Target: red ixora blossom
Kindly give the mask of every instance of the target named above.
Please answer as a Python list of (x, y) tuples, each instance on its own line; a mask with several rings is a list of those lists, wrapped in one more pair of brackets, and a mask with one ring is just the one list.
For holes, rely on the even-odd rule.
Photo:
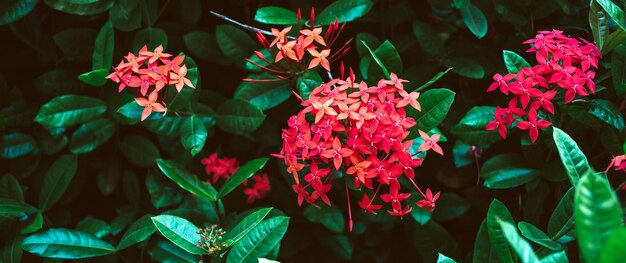
[[(334, 182), (344, 183), (344, 179), (336, 180), (342, 174), (348, 177), (355, 188), (363, 187), (374, 191), (373, 195), (364, 194), (358, 204), (364, 210), (375, 215), (384, 205), (374, 203), (379, 200), (388, 204), (388, 213), (395, 216), (404, 216), (413, 209), (408, 205), (402, 205), (412, 195), (403, 190), (399, 182), (402, 176), (408, 179), (424, 198), (434, 202), (434, 198), (426, 196), (414, 181), (414, 169), (422, 163), (423, 159), (414, 157), (417, 152), (423, 152), (431, 149), (442, 155), (441, 148), (437, 145), (438, 135), (429, 136), (421, 131), (424, 142), (416, 151), (412, 140), (407, 140), (409, 129), (416, 125), (415, 119), (407, 116), (405, 108), (409, 106), (419, 110), (420, 106), (417, 100), (419, 93), (404, 90), (402, 83), (407, 81), (398, 78), (393, 73), (391, 80), (381, 80), (374, 86), (368, 87), (365, 82), (355, 82), (355, 77), (351, 71), (347, 79), (334, 79), (314, 89), (307, 100), (300, 102), (304, 109), (288, 119), (288, 127), (282, 131), (282, 150), (273, 156), (283, 159), (288, 171), (294, 178), (292, 188), (297, 193), (299, 206), (305, 201), (316, 206), (315, 202), (319, 199), (331, 206), (327, 194)], [(385, 192), (381, 193), (379, 199), (377, 197), (382, 188)]]
[(266, 173), (261, 175), (253, 175), (251, 179), (252, 179), (253, 183), (249, 183), (250, 180), (244, 181), (243, 185), (247, 187), (243, 191), (247, 198), (247, 203), (252, 203), (258, 200), (265, 198), (271, 189), (270, 182)]
[(141, 49), (137, 55), (129, 52), (114, 70), (111, 74), (105, 77), (119, 84), (118, 89), (118, 93), (129, 87), (130, 87), (136, 96), (135, 100), (140, 106), (144, 107), (141, 117), (141, 121), (145, 120), (152, 112), (167, 112), (166, 103), (158, 96), (166, 85), (174, 85), (179, 93), (184, 86), (194, 88), (192, 82), (186, 77), (187, 71), (187, 66), (182, 64), (184, 60), (184, 56), (174, 56), (163, 52), (163, 47), (160, 45), (152, 51), (148, 51), (146, 45)]
[[(276, 75), (276, 79), (244, 79), (244, 81), (257, 82), (277, 81), (296, 78), (297, 75), (320, 66), (326, 71), (330, 71), (330, 63), (337, 60), (349, 51), (352, 39), (350, 39), (337, 49), (331, 48), (344, 28), (346, 23), (339, 25), (338, 20), (329, 25), (324, 33), (322, 27), (315, 27), (315, 13), (313, 8), (311, 11), (310, 28), (300, 28), (300, 9), (298, 9), (298, 23), (297, 28), (290, 26), (283, 29), (272, 28), (271, 32), (274, 38), (270, 43), (260, 31), (256, 33), (257, 40), (264, 47), (266, 52), (255, 51), (254, 54), (260, 61), (256, 61), (249, 59), (246, 60), (252, 64), (271, 74)], [(288, 35), (293, 30), (297, 30), (298, 34), (294, 37)]]
[(554, 115), (554, 105), (552, 101), (560, 90), (564, 95), (564, 102), (569, 103), (578, 96), (587, 96), (595, 91), (595, 85), (593, 81), (601, 54), (597, 47), (583, 39), (577, 39), (566, 36), (559, 29), (551, 31), (539, 31), (535, 38), (522, 42), (532, 46), (526, 52), (534, 52), (537, 64), (531, 67), (523, 68), (515, 74), (507, 74), (503, 76), (496, 73), (493, 77), (494, 81), (487, 90), (489, 92), (497, 90), (506, 95), (512, 93), (514, 97), (510, 100), (508, 108), (496, 108), (495, 119), (486, 126), (486, 130), (497, 130), (502, 138), (506, 138), (508, 128), (516, 121), (518, 117), (522, 119), (515, 126), (523, 130), (528, 130), (532, 143), (538, 138), (538, 130), (551, 126), (551, 122), (544, 120), (538, 120), (538, 112), (543, 112), (550, 115)]
[[(221, 179), (229, 179), (239, 168), (239, 161), (235, 158), (219, 158), (216, 152), (207, 157), (202, 159), (201, 164), (205, 166), (206, 175), (210, 177), (206, 182), (213, 184), (217, 183)], [(254, 175), (249, 179), (243, 182), (244, 187), (243, 192), (247, 197), (247, 202), (252, 203), (257, 200), (264, 199), (271, 190), (270, 180), (266, 174), (261, 175)]]

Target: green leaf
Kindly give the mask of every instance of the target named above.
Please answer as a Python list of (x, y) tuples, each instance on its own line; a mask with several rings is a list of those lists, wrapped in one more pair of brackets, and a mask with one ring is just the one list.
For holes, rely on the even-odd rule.
[(85, 83), (92, 86), (101, 86), (107, 83), (108, 80), (105, 78), (109, 73), (109, 69), (107, 68), (103, 68), (99, 69), (96, 69), (89, 72), (84, 73), (78, 76), (78, 79), (84, 83)]
[(196, 246), (200, 240), (200, 236), (198, 233), (198, 228), (186, 219), (175, 216), (167, 215), (158, 215), (160, 216), (151, 217), (152, 221), (161, 234), (176, 245), (190, 253), (198, 255), (205, 254), (207, 252)]
[[(453, 69), (451, 68), (447, 68), (446, 70), (438, 73), (430, 80), (424, 84), (414, 90), (415, 91), (420, 91), (432, 85), (450, 71)], [(412, 90), (408, 90), (406, 91), (410, 91)]]
[(249, 57), (257, 47), (257, 45), (253, 39), (244, 31), (236, 27), (229, 25), (218, 25), (216, 28), (216, 36), (217, 42), (222, 52), (239, 66), (240, 68), (245, 69), (245, 59)]
[(619, 45), (626, 41), (626, 33), (623, 29), (619, 29), (609, 34), (601, 50), (603, 55), (609, 54), (608, 53)]
[(268, 158), (259, 158), (248, 162), (239, 168), (237, 170), (221, 187), (216, 198), (220, 199), (224, 197), (249, 178), (253, 176), (256, 172), (263, 168), (268, 160)]
[(359, 57), (366, 57), (369, 53), (368, 49), (363, 45), (362, 45), (358, 43), (365, 42), (366, 42), (368, 46), (378, 47), (381, 43), (379, 39), (375, 36), (369, 33), (357, 33), (356, 36), (355, 40), (357, 53), (358, 53)]
[(122, 237), (120, 241), (117, 246), (118, 251), (125, 249), (137, 243), (141, 242), (145, 240), (153, 234), (156, 230), (155, 226), (151, 220), (152, 215), (148, 214), (143, 216), (132, 224), (125, 233)]
[[(291, 83), (286, 81), (276, 82), (253, 82), (243, 81), (237, 88), (234, 95), (234, 99), (238, 99), (246, 101), (258, 108), (262, 110), (265, 110), (276, 107), (288, 99), (291, 95)], [(251, 75), (247, 78), (256, 79), (270, 79), (275, 77), (265, 74), (259, 75)]]
[(8, 133), (10, 134), (5, 134), (0, 142), (0, 147), (2, 150), (0, 157), (4, 159), (14, 159), (23, 156), (32, 152), (37, 149), (37, 145), (34, 139), (30, 136), (25, 134), (19, 133)]
[(37, 4), (37, 0), (10, 0), (0, 4), (0, 26), (10, 24), (18, 20), (26, 15), (32, 11)]
[(295, 25), (298, 23), (297, 14), (290, 10), (280, 7), (272, 6), (268, 6), (257, 9), (254, 19), (255, 21), (266, 24), (283, 25)]
[(512, 51), (507, 50), (503, 50), (503, 55), (504, 63), (508, 72), (512, 74), (515, 74), (524, 68), (530, 68), (530, 64), (522, 57), (516, 53)]
[(425, 53), (431, 56), (438, 56), (444, 53), (444, 48), (445, 46), (443, 41), (435, 30), (429, 25), (416, 19), (413, 23), (413, 33), (417, 39), (418, 43)]
[(561, 249), (561, 245), (557, 242), (553, 241), (542, 231), (535, 226), (529, 223), (523, 221), (518, 223), (518, 227), (522, 235), (532, 241), (542, 246), (552, 250), (557, 251)]
[(193, 31), (183, 36), (183, 40), (187, 49), (193, 57), (201, 60), (213, 62), (217, 64), (223, 65), (231, 63), (231, 59), (223, 54), (220, 49), (217, 42), (216, 37), (210, 33), (202, 31)]
[(82, 124), (72, 135), (70, 143), (70, 149), (72, 153), (77, 154), (87, 153), (91, 152), (101, 145), (107, 142), (113, 135), (117, 129), (115, 123), (109, 119), (101, 118)]
[(456, 263), (456, 261), (440, 253), (438, 254), (437, 263)]
[(116, 1), (112, 8), (109, 11), (109, 19), (112, 25), (117, 29), (121, 31), (128, 32), (141, 28), (141, 21), (142, 17), (139, 2), (138, 0), (128, 0), (126, 1)]
[(557, 147), (561, 161), (566, 171), (571, 183), (575, 186), (582, 175), (593, 170), (592, 169), (589, 164), (586, 157), (572, 138), (567, 134), (558, 128), (553, 126), (553, 139)]
[[(125, 104), (116, 111), (128, 119), (139, 121), (141, 119), (141, 115), (144, 108), (137, 104), (138, 103), (134, 100), (131, 101)], [(146, 121), (150, 121), (163, 119), (165, 114), (156, 112), (152, 112), (145, 120)]]
[(624, 11), (617, 5), (610, 0), (595, 0), (606, 12), (619, 28), (621, 28), (622, 30), (626, 30), (626, 19), (624, 13)]
[(57, 68), (47, 72), (39, 76), (34, 80), (33, 85), (38, 91), (44, 94), (54, 96), (74, 93), (81, 92), (85, 87), (81, 81), (79, 81), (76, 75), (81, 73), (77, 71), (61, 68)]
[[(132, 51), (139, 51), (145, 44), (149, 50), (153, 50), (161, 44), (165, 50), (168, 45), (168, 37), (166, 31), (160, 28), (152, 27), (148, 27), (150, 28), (145, 28), (139, 31), (134, 35), (132, 43)], [(187, 68), (191, 68), (189, 64)]]
[(71, 182), (77, 170), (78, 162), (77, 156), (72, 154), (67, 154), (59, 157), (49, 168), (43, 180), (41, 191), (39, 197), (39, 207), (41, 211), (45, 211), (53, 205), (60, 199)]
[(218, 126), (225, 131), (237, 135), (242, 135), (255, 131), (262, 123), (266, 116), (260, 109), (246, 101), (238, 99), (231, 100), (228, 100), (221, 104), (217, 111), (218, 114), (217, 119)]
[(169, 242), (163, 240), (159, 240), (154, 247), (148, 250), (148, 254), (154, 259), (160, 262), (175, 262), (198, 263), (197, 256), (191, 254), (179, 247)]
[(505, 263), (510, 263), (515, 262), (513, 252), (507, 242), (507, 239), (500, 225), (500, 221), (504, 221), (511, 224), (514, 222), (512, 216), (504, 204), (495, 198), (489, 208), (487, 215), (487, 226), (491, 247), (500, 260)]
[(385, 40), (373, 53), (369, 46), (364, 42), (361, 43), (369, 50), (372, 57), (376, 63), (380, 66), (380, 70), (376, 67), (372, 67), (371, 64), (367, 67), (367, 75), (369, 79), (376, 81), (383, 78), (388, 79), (390, 78), (390, 73), (394, 73), (398, 74), (402, 73), (403, 66), (401, 58), (398, 52), (391, 42)]
[(23, 242), (24, 238), (23, 236), (17, 236), (11, 240), (7, 240), (5, 244), (5, 246), (2, 250), (0, 255), (0, 259), (7, 263), (18, 263), (22, 262), (22, 257), (23, 251), (21, 247), (21, 243)]
[(328, 6), (323, 10), (319, 14), (315, 19), (315, 26), (324, 25), (328, 25), (335, 22), (336, 20), (340, 23), (353, 21), (363, 16), (369, 12), (373, 6), (373, 2), (370, 0), (338, 0)]
[(443, 88), (439, 89), (435, 89), (429, 90), (421, 94), (417, 101), (420, 103), (421, 111), (418, 111), (412, 107), (407, 107), (407, 116), (411, 117), (416, 120), (416, 125), (410, 129), (410, 133), (409, 138), (415, 138), (419, 137), (418, 130), (429, 131), (437, 127), (445, 118), (454, 100), (455, 93), (448, 89)]
[(486, 219), (482, 221), (475, 240), (474, 253), (472, 262), (498, 262), (497, 256), (490, 243), (490, 239), (488, 231), (487, 221)]
[(496, 130), (486, 130), (485, 128), (487, 124), (495, 119), (495, 107), (487, 106), (475, 106), (467, 112), (465, 116), (461, 120), (452, 130), (452, 133), (459, 139), (468, 144), (475, 145), (485, 145), (499, 141), (501, 138)]
[(453, 72), (461, 76), (475, 79), (479, 79), (483, 78), (485, 73), (482, 65), (477, 62), (475, 58), (467, 57), (455, 57), (446, 59), (443, 63), (446, 67), (451, 68)]
[(107, 21), (100, 30), (96, 38), (92, 60), (92, 70), (101, 69), (106, 69), (107, 73), (112, 64), (114, 47), (114, 31), (111, 22)]
[(29, 236), (24, 240), (21, 246), (25, 250), (31, 253), (44, 257), (66, 259), (76, 259), (94, 257), (110, 254), (115, 252), (115, 248), (108, 243), (90, 234), (74, 230), (54, 228), (46, 231)]
[(43, 0), (47, 5), (59, 11), (75, 15), (93, 15), (105, 12), (113, 6), (114, 2), (113, 0), (90, 1), (78, 0)]
[(601, 121), (609, 125), (614, 127), (619, 130), (624, 130), (624, 120), (620, 111), (613, 103), (607, 100), (597, 99), (588, 100), (590, 105), (588, 111), (591, 115), (595, 117)]
[(592, 0), (590, 6), (589, 19), (589, 23), (591, 30), (593, 34), (593, 38), (596, 45), (601, 51), (603, 47), (609, 34), (609, 19), (607, 15), (597, 1)]
[(624, 248), (624, 240), (626, 240), (626, 228), (621, 227), (610, 233), (601, 249), (600, 255), (599, 262), (604, 263), (615, 263), (626, 262), (626, 251)]
[(11, 199), (4, 198), (0, 198), (0, 217), (6, 217), (13, 218), (19, 220), (23, 222), (27, 221), (30, 217), (32, 215), (36, 213), (37, 209), (26, 203), (19, 201)]
[(176, 162), (162, 159), (158, 159), (157, 164), (163, 173), (182, 188), (200, 197), (213, 201), (217, 200), (216, 196), (217, 192), (211, 185), (205, 182), (200, 180), (198, 176), (189, 172)]
[(581, 178), (576, 188), (574, 203), (574, 214), (576, 231), (580, 252), (585, 262), (594, 262), (601, 257), (601, 248), (612, 232), (613, 232), (623, 225), (622, 210), (616, 196), (607, 179), (602, 175), (589, 170)]
[[(626, 97), (626, 45), (622, 44), (618, 44), (615, 48), (611, 56), (611, 74), (613, 82), (613, 86), (617, 94), (621, 98)], [(623, 34), (626, 36), (626, 33)], [(626, 41), (626, 38), (623, 40)]]
[(467, 6), (471, 3), (470, 0), (454, 0), (453, 2), (455, 7), (458, 8), (462, 8)]
[(310, 94), (312, 90), (320, 86), (323, 82), (321, 76), (317, 72), (313, 71), (309, 71), (299, 76), (297, 80), (296, 85), (299, 94), (304, 100), (308, 100)]
[(159, 149), (148, 139), (142, 136), (136, 135), (128, 135), (123, 138), (118, 144), (119, 148), (128, 161), (129, 161), (134, 165), (139, 167), (148, 168), (154, 166), (156, 161), (160, 156)]
[(76, 230), (90, 234), (91, 234), (99, 238), (101, 238), (110, 234), (111, 234), (111, 226), (104, 221), (87, 215), (87, 217), (80, 221), (76, 227), (75, 231)]
[(51, 127), (64, 127), (79, 124), (94, 119), (105, 113), (107, 108), (105, 102), (99, 99), (91, 97), (76, 95), (64, 95), (52, 99), (51, 101), (43, 105), (35, 118), (35, 121), (43, 125)]
[[(97, 32), (96, 30), (89, 28), (70, 28), (57, 33), (53, 36), (53, 40), (62, 52), (64, 56), (63, 57), (68, 60), (83, 62), (90, 62), (89, 59), (93, 53), (93, 48), (92, 41), (96, 38)], [(83, 41), (75, 41), (80, 38)]]
[(426, 225), (413, 224), (413, 244), (417, 249), (423, 262), (435, 262), (438, 257), (438, 253), (443, 253), (455, 259), (461, 259), (458, 246), (454, 238), (442, 227), (431, 219)]
[(556, 236), (561, 231), (568, 226), (568, 222), (572, 219), (574, 208), (574, 198), (575, 188), (571, 187), (563, 196), (557, 205), (552, 214), (549, 220), (548, 225), (548, 235), (552, 237)]
[(234, 244), (229, 253), (226, 260), (227, 263), (257, 262), (258, 258), (266, 256), (277, 244), (279, 244), (287, 230), (289, 222), (289, 217), (283, 216), (277, 216), (263, 221), (256, 226), (240, 240)]
[(24, 202), (24, 196), (23, 191), (18, 180), (12, 175), (8, 174), (3, 176), (0, 180), (0, 198), (6, 198), (13, 199), (19, 201)]
[(506, 189), (516, 187), (527, 183), (537, 177), (537, 170), (528, 168), (514, 167), (509, 167), (507, 166), (500, 169), (489, 171), (483, 171), (484, 169), (481, 170), (481, 176), (484, 180), (484, 186), (488, 188), (495, 189)]
[(261, 208), (256, 211), (251, 213), (242, 220), (231, 230), (226, 232), (223, 237), (226, 240), (232, 240), (235, 244), (240, 240), (259, 224), (263, 220), (266, 218), (273, 209), (274, 208)]
[(496, 219), (500, 226), (502, 232), (508, 243), (513, 249), (524, 263), (539, 263), (539, 259), (537, 257), (530, 244), (520, 236), (516, 229), (514, 225), (506, 221), (501, 220), (497, 218)]
[(569, 262), (566, 254), (565, 251), (561, 251), (559, 252), (553, 253), (549, 255), (542, 258), (541, 258), (540, 262), (543, 263), (565, 263)]
[(182, 126), (181, 131), (181, 141), (184, 147), (189, 151), (192, 156), (194, 156), (201, 152), (205, 144), (208, 135), (207, 130), (203, 122), (195, 114), (186, 119)]
[(486, 18), (482, 11), (478, 7), (471, 3), (470, 3), (464, 7), (459, 8), (460, 13), (463, 18), (465, 24), (470, 30), (478, 39), (482, 39), (487, 33), (488, 29), (488, 23)]
[(322, 206), (318, 208), (313, 206), (307, 206), (304, 210), (304, 217), (310, 221), (315, 223), (319, 223), (325, 226), (329, 230), (334, 232), (339, 233), (343, 232), (345, 226), (345, 222), (342, 211), (335, 206)]
[(182, 194), (178, 191), (178, 187), (175, 186), (175, 184), (168, 180), (160, 173), (149, 173), (146, 177), (145, 183), (151, 198), (152, 203), (154, 207), (158, 209), (178, 204), (182, 201)]
[(443, 192), (437, 202), (437, 209), (434, 210), (432, 214), (432, 218), (438, 222), (443, 221), (451, 220), (459, 217), (464, 215), (470, 208), (470, 204), (461, 196), (457, 194), (449, 192)]

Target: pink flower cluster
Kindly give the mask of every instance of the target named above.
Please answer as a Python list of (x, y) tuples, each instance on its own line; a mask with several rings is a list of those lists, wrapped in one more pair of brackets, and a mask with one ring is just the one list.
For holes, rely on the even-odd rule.
[(577, 96), (588, 96), (590, 92), (595, 94), (595, 84), (593, 80), (595, 76), (601, 54), (597, 47), (581, 38), (580, 40), (563, 35), (563, 31), (553, 30), (551, 31), (539, 31), (535, 38), (522, 42), (526, 44), (531, 44), (531, 48), (526, 52), (534, 52), (537, 65), (522, 69), (516, 74), (507, 74), (503, 76), (497, 73), (493, 77), (493, 82), (486, 91), (490, 92), (497, 89), (505, 95), (512, 93), (514, 97), (508, 102), (508, 108), (497, 107), (495, 114), (495, 119), (486, 126), (486, 130), (497, 130), (502, 138), (506, 138), (507, 128), (513, 124), (517, 117), (524, 119), (516, 124), (517, 128), (529, 131), (529, 135), (533, 143), (538, 138), (538, 130), (550, 127), (551, 122), (538, 119), (538, 112), (542, 110), (550, 114), (554, 114), (553, 100), (559, 91), (564, 91), (564, 102), (569, 103)]
[(154, 51), (148, 51), (146, 45), (141, 49), (137, 56), (129, 52), (127, 56), (120, 62), (118, 66), (113, 68), (114, 72), (107, 76), (106, 78), (120, 84), (118, 88), (119, 93), (127, 87), (136, 88), (140, 90), (133, 90), (137, 97), (135, 99), (138, 104), (144, 108), (141, 117), (142, 122), (153, 112), (166, 112), (166, 106), (160, 102), (159, 93), (166, 85), (174, 85), (179, 93), (185, 85), (194, 88), (190, 80), (186, 78), (187, 70), (186, 64), (181, 66), (184, 60), (185, 56), (177, 56), (171, 59), (172, 55), (163, 52), (163, 48), (160, 44)]
[[(235, 158), (219, 158), (216, 152), (207, 157), (202, 159), (201, 164), (205, 166), (205, 174), (211, 177), (207, 182), (214, 184), (218, 182), (221, 178), (225, 180), (231, 177), (239, 168), (239, 161)], [(254, 182), (250, 183), (248, 179), (243, 184), (245, 187), (243, 191), (247, 198), (247, 203), (252, 203), (256, 200), (260, 200), (266, 197), (271, 189), (271, 186), (267, 174), (263, 174), (261, 175), (253, 175), (251, 179)]]
[[(376, 189), (373, 195), (364, 194), (359, 204), (361, 208), (373, 214), (383, 206), (373, 204), (383, 184), (388, 192), (380, 196), (381, 201), (390, 205), (388, 213), (395, 216), (403, 216), (410, 212), (412, 208), (401, 203), (410, 197), (410, 193), (401, 193), (401, 187), (398, 179), (404, 174), (427, 201), (416, 204), (431, 210), (434, 206), (434, 202), (438, 196), (424, 194), (414, 181), (414, 168), (420, 165), (424, 159), (413, 157), (409, 151), (413, 144), (413, 140), (406, 140), (410, 129), (416, 124), (415, 120), (407, 116), (405, 107), (410, 106), (420, 111), (420, 105), (417, 100), (419, 93), (405, 91), (403, 85), (406, 80), (400, 79), (392, 72), (390, 80), (380, 80), (376, 86), (368, 87), (365, 82), (355, 83), (353, 75), (351, 71), (347, 80), (335, 79), (314, 89), (309, 98), (301, 103), (304, 108), (297, 114), (288, 119), (288, 128), (282, 131), (282, 151), (274, 156), (283, 159), (289, 173), (293, 174), (294, 182), (292, 188), (298, 195), (297, 200), (299, 205), (305, 202), (315, 205), (316, 200), (320, 199), (327, 205), (331, 205), (327, 194), (340, 171), (351, 177), (354, 187), (364, 187), (370, 189)], [(437, 134), (430, 136), (420, 131), (424, 141), (417, 151), (419, 152), (431, 149), (443, 155), (437, 142), (439, 138)]]

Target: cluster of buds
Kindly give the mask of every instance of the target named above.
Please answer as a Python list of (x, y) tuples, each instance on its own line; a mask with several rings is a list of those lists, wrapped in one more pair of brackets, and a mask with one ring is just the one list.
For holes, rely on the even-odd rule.
[[(217, 183), (221, 179), (229, 179), (239, 168), (239, 161), (235, 158), (226, 158), (228, 157), (219, 158), (216, 152), (207, 157), (202, 159), (201, 164), (205, 166), (205, 174), (210, 177), (206, 182), (213, 184)], [(247, 197), (247, 202), (252, 203), (257, 200), (265, 198), (271, 189), (271, 186), (267, 174), (261, 175), (253, 175), (252, 178), (243, 183), (245, 187), (243, 192)], [(251, 180), (254, 182), (247, 182)]]
[(335, 42), (346, 24), (339, 25), (338, 20), (328, 26), (327, 30), (324, 33), (322, 27), (315, 27), (314, 21), (315, 17), (314, 9), (311, 11), (310, 28), (301, 29), (300, 25), (300, 9), (298, 9), (298, 37), (293, 37), (288, 34), (293, 30), (293, 25), (280, 30), (274, 27), (270, 30), (274, 38), (270, 43), (261, 32), (257, 31), (256, 35), (259, 42), (272, 57), (268, 57), (259, 51), (255, 51), (255, 56), (267, 65), (262, 65), (248, 58), (248, 62), (268, 72), (277, 76), (277, 78), (272, 80), (266, 80), (244, 79), (246, 81), (276, 81), (295, 78), (297, 75), (320, 66), (330, 72), (330, 63), (338, 59), (347, 53), (352, 39), (348, 40), (345, 44), (331, 54), (331, 47)]
[(200, 240), (198, 242), (197, 247), (205, 250), (211, 256), (217, 256), (228, 248), (228, 244), (223, 241), (223, 236), (226, 232), (221, 228), (217, 225), (212, 225), (209, 227), (201, 228), (197, 231), (200, 236)]
[(392, 72), (390, 80), (380, 80), (376, 86), (368, 87), (365, 82), (356, 83), (351, 69), (348, 78), (334, 79), (314, 89), (307, 100), (302, 101), (303, 110), (288, 119), (288, 128), (282, 131), (282, 150), (273, 156), (283, 159), (289, 173), (293, 175), (294, 182), (292, 188), (297, 194), (297, 201), (300, 206), (304, 201), (315, 206), (316, 200), (320, 199), (327, 205), (331, 205), (327, 194), (330, 190), (333, 182), (343, 172), (350, 177), (354, 188), (364, 187), (374, 191), (373, 195), (364, 194), (359, 204), (362, 209), (373, 214), (384, 206), (373, 204), (382, 187), (388, 193), (380, 194), (380, 199), (389, 205), (388, 214), (402, 217), (412, 210), (411, 206), (401, 204), (410, 197), (410, 193), (401, 193), (400, 177), (404, 175), (420, 193), (424, 199), (416, 204), (431, 211), (438, 194), (433, 196), (429, 189), (425, 194), (414, 182), (414, 168), (420, 165), (424, 159), (413, 157), (418, 153), (431, 149), (443, 155), (438, 143), (439, 134), (430, 135), (419, 131), (424, 141), (416, 151), (411, 140), (406, 140), (409, 135), (409, 129), (416, 125), (415, 119), (407, 116), (405, 109), (408, 105), (420, 111), (420, 105), (417, 100), (419, 93), (405, 91), (403, 85), (406, 80), (400, 79)]
[(595, 84), (593, 80), (595, 76), (601, 54), (597, 47), (581, 38), (580, 40), (563, 35), (562, 31), (554, 30), (550, 31), (539, 31), (535, 38), (527, 40), (523, 44), (531, 44), (531, 48), (526, 52), (534, 52), (537, 65), (521, 69), (517, 74), (507, 74), (503, 76), (496, 73), (493, 78), (494, 82), (486, 91), (498, 90), (505, 95), (511, 93), (515, 96), (508, 102), (508, 108), (496, 108), (495, 119), (486, 126), (486, 130), (498, 130), (501, 137), (506, 138), (507, 128), (515, 122), (517, 117), (522, 118), (515, 126), (523, 130), (528, 130), (531, 139), (534, 143), (538, 136), (538, 130), (549, 127), (552, 122), (538, 119), (538, 111), (544, 111), (550, 114), (554, 114), (554, 106), (552, 101), (559, 91), (564, 91), (564, 103), (569, 103), (577, 96), (588, 96), (590, 92), (595, 94)]
[(149, 51), (145, 45), (137, 55), (130, 52), (124, 58), (117, 67), (113, 67), (114, 72), (105, 77), (119, 84), (118, 88), (118, 92), (122, 92), (126, 87), (134, 88), (133, 92), (136, 96), (135, 100), (140, 106), (144, 107), (141, 117), (142, 122), (153, 112), (166, 112), (166, 103), (159, 96), (159, 92), (167, 85), (174, 85), (179, 93), (185, 85), (194, 89), (192, 82), (186, 77), (187, 71), (187, 66), (182, 64), (184, 60), (185, 56), (177, 56), (171, 59), (172, 55), (163, 52), (163, 48), (160, 44), (154, 51)]

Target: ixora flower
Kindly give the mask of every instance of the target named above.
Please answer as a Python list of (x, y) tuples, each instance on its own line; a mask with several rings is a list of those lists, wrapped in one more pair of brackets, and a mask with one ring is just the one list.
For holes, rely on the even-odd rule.
[(503, 76), (497, 73), (493, 77), (494, 82), (488, 87), (487, 92), (497, 90), (506, 95), (512, 93), (513, 97), (509, 102), (509, 108), (496, 108), (495, 119), (486, 126), (486, 130), (497, 130), (502, 138), (506, 138), (508, 128), (520, 117), (521, 121), (517, 122), (516, 127), (523, 130), (528, 130), (531, 141), (535, 142), (538, 137), (538, 130), (551, 126), (551, 122), (544, 120), (538, 120), (539, 111), (554, 115), (554, 105), (552, 101), (559, 91), (564, 93), (564, 103), (569, 103), (578, 96), (587, 96), (591, 93), (595, 93), (595, 83), (593, 82), (601, 53), (595, 45), (582, 39), (578, 40), (564, 35), (562, 31), (554, 30), (550, 31), (539, 31), (535, 38), (522, 42), (532, 46), (526, 52), (534, 52), (537, 63), (535, 66), (523, 68), (515, 74), (507, 74)]
[(184, 56), (174, 56), (163, 52), (163, 47), (160, 45), (152, 51), (148, 51), (146, 45), (141, 49), (137, 55), (129, 52), (119, 64), (117, 67), (113, 67), (114, 72), (105, 77), (119, 84), (117, 92), (121, 92), (128, 87), (133, 88), (132, 91), (136, 96), (135, 100), (140, 106), (144, 107), (141, 117), (141, 121), (145, 120), (152, 112), (167, 112), (166, 103), (158, 96), (166, 85), (174, 85), (179, 93), (184, 86), (194, 88), (192, 82), (186, 77), (187, 71), (187, 66), (182, 64), (185, 58)]
[[(287, 79), (291, 79), (302, 73), (320, 66), (330, 72), (330, 63), (337, 60), (348, 52), (350, 48), (351, 38), (339, 48), (335, 50), (331, 49), (346, 24), (339, 25), (338, 20), (330, 24), (324, 33), (322, 27), (315, 27), (314, 21), (315, 17), (314, 9), (311, 11), (310, 28), (300, 29), (300, 11), (298, 8), (298, 29), (290, 26), (280, 30), (272, 27), (271, 32), (274, 38), (270, 43), (260, 31), (256, 33), (257, 40), (264, 48), (269, 57), (260, 51), (255, 51), (254, 54), (264, 65), (247, 58), (247, 61), (267, 72), (276, 75), (276, 79), (263, 80), (251, 79), (243, 79), (252, 82), (265, 81), (278, 81)], [(293, 30), (297, 30), (297, 37), (292, 37), (288, 34)]]
[(366, 192), (358, 203), (363, 210), (375, 215), (384, 205), (374, 204), (380, 192), (380, 200), (389, 205), (388, 214), (402, 217), (411, 211), (411, 206), (402, 204), (412, 195), (402, 191), (400, 180), (406, 178), (429, 203), (425, 205), (421, 203), (416, 204), (432, 211), (438, 194), (433, 197), (429, 188), (425, 194), (415, 183), (413, 169), (422, 163), (424, 159), (414, 157), (417, 152), (424, 152), (431, 149), (443, 156), (441, 149), (437, 143), (439, 135), (429, 136), (420, 130), (420, 133), (424, 141), (416, 152), (410, 153), (414, 141), (407, 139), (410, 130), (417, 123), (411, 117), (407, 117), (405, 107), (410, 106), (419, 110), (420, 106), (416, 99), (420, 93), (404, 91), (402, 84), (406, 80), (398, 79), (394, 73), (391, 80), (380, 80), (376, 86), (368, 87), (365, 82), (356, 83), (354, 74), (350, 73), (347, 79), (334, 79), (314, 89), (307, 100), (301, 100), (302, 110), (288, 119), (288, 128), (282, 131), (282, 150), (273, 156), (283, 159), (288, 171), (294, 178), (292, 188), (298, 194), (297, 201), (300, 206), (304, 201), (315, 206), (318, 199), (330, 206), (331, 203), (327, 195), (334, 182), (343, 183), (339, 176), (346, 176), (354, 188), (363, 187), (374, 191), (370, 197)]
[[(202, 159), (201, 164), (205, 166), (206, 175), (210, 177), (206, 182), (213, 184), (217, 183), (221, 179), (229, 179), (239, 168), (239, 161), (235, 158), (219, 158), (216, 152), (207, 157)], [(271, 190), (270, 180), (266, 174), (261, 175), (254, 175), (249, 179), (243, 182), (244, 188), (243, 192), (247, 197), (247, 202), (252, 203), (258, 200), (264, 199)]]

